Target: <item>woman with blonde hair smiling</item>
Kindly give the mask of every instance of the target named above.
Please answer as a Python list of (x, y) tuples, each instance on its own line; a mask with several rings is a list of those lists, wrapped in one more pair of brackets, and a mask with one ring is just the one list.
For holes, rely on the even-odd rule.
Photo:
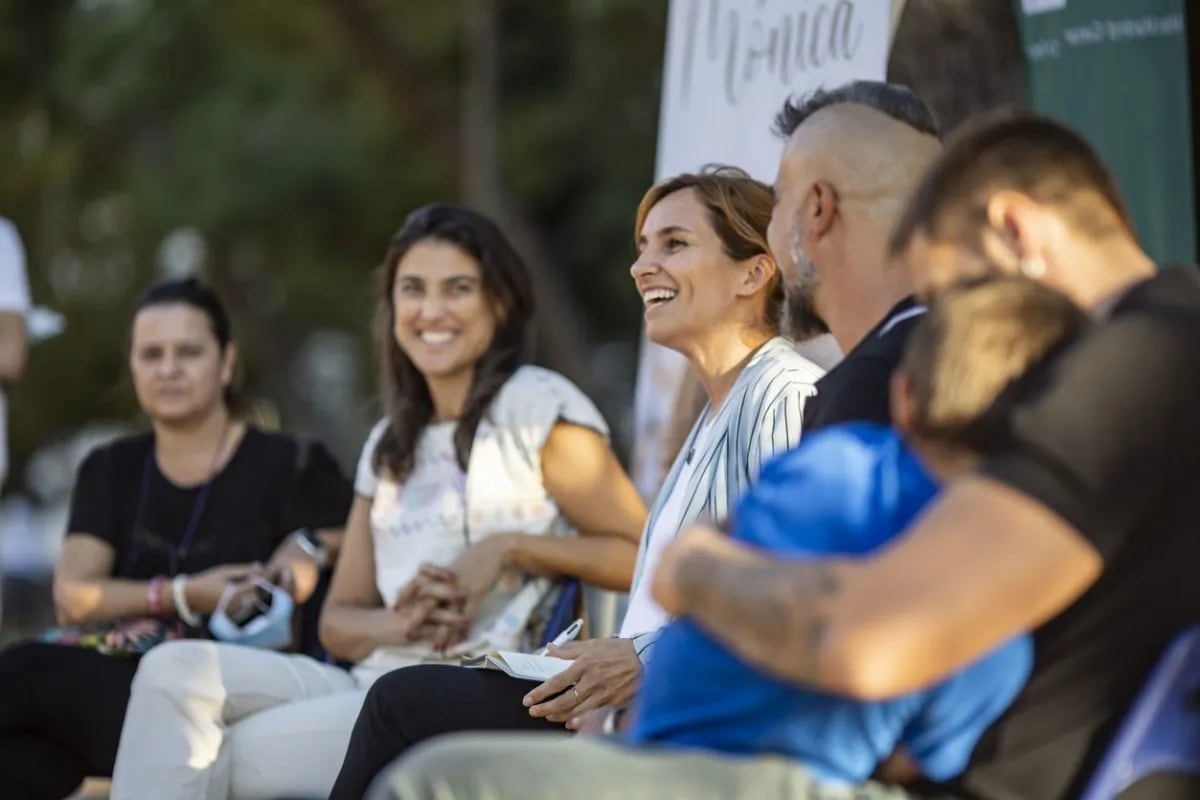
[(792, 343), (778, 334), (785, 300), (779, 273), (765, 235), (773, 207), (772, 190), (737, 168), (713, 167), (696, 174), (683, 174), (653, 186), (639, 204), (635, 230), (637, 258), (630, 272), (644, 307), (648, 339), (685, 355), (703, 387), (708, 400), (668, 475), (643, 534), (629, 605), (618, 637), (569, 644), (550, 653), (574, 661), (567, 670), (541, 684), (452, 666), (424, 665), (392, 672), (374, 684), (360, 713), (332, 799), (361, 798), (375, 775), (391, 760), (422, 740), (453, 731), (495, 729), (552, 730), (593, 724), (601, 715), (624, 707), (635, 693), (659, 630), (669, 619), (650, 596), (648, 579), (663, 548), (682, 529), (697, 518), (723, 519), (772, 456), (789, 450), (799, 442), (804, 405), (823, 371), (796, 353)]

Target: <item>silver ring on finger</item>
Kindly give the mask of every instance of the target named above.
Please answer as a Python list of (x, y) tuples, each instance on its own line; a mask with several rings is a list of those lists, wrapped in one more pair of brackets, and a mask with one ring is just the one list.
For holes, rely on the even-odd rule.
[(577, 687), (573, 687), (573, 692), (576, 698), (577, 705), (583, 702), (583, 699), (580, 694)]

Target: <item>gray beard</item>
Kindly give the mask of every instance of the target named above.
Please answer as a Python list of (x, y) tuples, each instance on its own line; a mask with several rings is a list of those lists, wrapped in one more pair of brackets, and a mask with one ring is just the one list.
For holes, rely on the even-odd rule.
[(816, 289), (820, 282), (820, 275), (814, 264), (798, 245), (794, 245), (792, 255), (797, 268), (797, 277), (795, 281), (785, 282), (785, 300), (782, 327), (785, 335), (795, 341), (804, 341), (829, 332), (826, 322), (816, 313), (814, 297)]
[(782, 325), (784, 335), (796, 342), (801, 342), (829, 332), (828, 327), (815, 311), (811, 296), (801, 292), (790, 290), (786, 292)]

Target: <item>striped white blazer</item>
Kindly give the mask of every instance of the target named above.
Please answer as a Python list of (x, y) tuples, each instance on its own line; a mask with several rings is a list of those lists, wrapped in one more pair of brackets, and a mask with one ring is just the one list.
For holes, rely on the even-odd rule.
[[(653, 576), (644, 575), (646, 555), (658, 519), (690, 452), (695, 468), (686, 486), (680, 525), (676, 533), (699, 519), (724, 520), (758, 475), (765, 463), (799, 444), (805, 402), (816, 393), (815, 384), (824, 370), (797, 353), (792, 342), (779, 336), (766, 342), (750, 359), (713, 421), (712, 431), (703, 449), (692, 452), (700, 429), (713, 410), (706, 404), (668, 474), (651, 511), (641, 543), (633, 584)], [(635, 646), (644, 663), (648, 662), (649, 648), (658, 637), (657, 631), (634, 635)]]

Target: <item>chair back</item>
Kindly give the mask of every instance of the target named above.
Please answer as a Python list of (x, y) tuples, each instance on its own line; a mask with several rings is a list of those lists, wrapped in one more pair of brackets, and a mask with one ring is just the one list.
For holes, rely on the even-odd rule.
[(1121, 726), (1110, 748), (1080, 800), (1115, 800), (1126, 788), (1151, 775), (1166, 772), (1200, 777), (1200, 625), (1187, 630), (1178, 636), (1161, 658)]
[(576, 619), (581, 599), (581, 582), (577, 579), (571, 579), (564, 582), (561, 593), (550, 615), (546, 626), (544, 636), (538, 647), (544, 647), (551, 642)]

